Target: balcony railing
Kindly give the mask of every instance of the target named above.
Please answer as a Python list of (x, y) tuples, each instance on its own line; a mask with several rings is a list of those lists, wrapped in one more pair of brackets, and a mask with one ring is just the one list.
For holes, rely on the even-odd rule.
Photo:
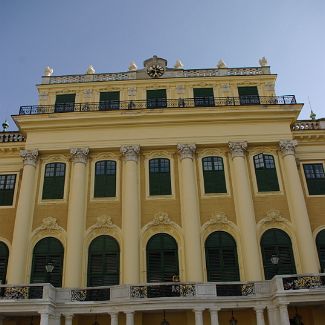
[(93, 288), (77, 289), (71, 290), (71, 301), (80, 301), (78, 302), (87, 301), (106, 301), (110, 300), (110, 288), (106, 287), (101, 287), (97, 288)]
[(0, 143), (13, 142), (21, 142), (25, 141), (25, 139), (23, 135), (17, 132), (5, 131), (7, 132), (4, 132), (0, 133)]
[(283, 283), (283, 286), (284, 290), (292, 290), (311, 289), (324, 288), (325, 290), (325, 276), (317, 275), (305, 275), (307, 276), (301, 275), (303, 276), (297, 276), (285, 277), (282, 279)]
[(190, 98), (168, 99), (163, 98), (146, 100), (141, 100), (119, 101), (114, 100), (105, 102), (91, 103), (70, 103), (50, 105), (20, 106), (19, 115), (28, 115), (43, 114), (60, 113), (77, 112), (100, 111), (136, 110), (151, 109), (178, 109), (212, 107), (258, 105), (289, 105), (296, 104), (296, 100), (294, 95), (286, 95), (284, 96), (270, 96), (266, 97), (254, 96), (228, 97), (204, 97)]
[(15, 286), (5, 286), (1, 285), (0, 288), (0, 299), (5, 300), (16, 300), (37, 299), (42, 299), (43, 297), (43, 293), (44, 289), (43, 285), (37, 285)]

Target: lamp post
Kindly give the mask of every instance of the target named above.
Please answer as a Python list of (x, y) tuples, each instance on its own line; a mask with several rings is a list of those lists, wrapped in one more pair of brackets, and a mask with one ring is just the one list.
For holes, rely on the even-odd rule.
[(161, 321), (161, 325), (169, 325), (169, 323), (165, 318), (165, 311), (163, 311), (163, 316), (164, 318), (162, 322)]
[(295, 309), (296, 313), (293, 319), (295, 325), (303, 325), (302, 318), (297, 312), (297, 306)]
[(237, 325), (237, 321), (238, 322), (234, 317), (233, 313), (233, 309), (231, 313), (232, 315), (232, 316), (230, 320), (229, 319), (229, 324), (232, 325)]
[(279, 274), (278, 273), (278, 267), (279, 261), (280, 259), (278, 255), (273, 254), (270, 259), (271, 262), (274, 267), (275, 271), (275, 275)]
[(45, 269), (47, 273), (47, 282), (50, 283), (51, 275), (52, 271), (53, 273), (54, 268), (54, 264), (52, 262), (48, 262), (45, 266)]

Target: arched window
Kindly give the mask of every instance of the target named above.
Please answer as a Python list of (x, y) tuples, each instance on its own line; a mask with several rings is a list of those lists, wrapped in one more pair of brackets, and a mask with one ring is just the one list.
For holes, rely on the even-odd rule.
[(95, 167), (95, 176), (94, 193), (94, 197), (116, 197), (116, 162), (111, 160), (105, 160), (96, 162)]
[(149, 160), (149, 181), (150, 195), (171, 195), (171, 186), (170, 167), (170, 163), (169, 159), (163, 158), (158, 158)]
[(88, 257), (88, 267), (87, 286), (91, 287), (95, 286), (99, 286), (118, 285), (119, 283), (120, 250), (118, 242), (112, 237), (107, 235), (101, 235), (93, 240), (89, 246)]
[(316, 244), (318, 252), (319, 259), (322, 273), (325, 272), (325, 230), (321, 230), (317, 235), (316, 240)]
[(210, 156), (202, 159), (202, 164), (204, 183), (204, 187), (205, 193), (225, 193), (227, 192), (226, 188), (226, 184), (224, 170), (223, 157)]
[(173, 276), (179, 276), (178, 249), (177, 243), (175, 239), (169, 235), (164, 233), (160, 233), (155, 235), (151, 237), (147, 244), (146, 250), (147, 256), (147, 282), (169, 282), (173, 281)]
[(43, 200), (48, 199), (63, 199), (64, 195), (65, 172), (65, 163), (55, 162), (57, 163), (50, 163), (46, 164), (45, 168), (43, 188), (42, 197)]
[(2, 284), (5, 284), (6, 282), (7, 264), (8, 264), (9, 251), (8, 248), (6, 244), (2, 242), (0, 242), (0, 280)]
[[(50, 283), (56, 287), (62, 287), (62, 275), (63, 265), (64, 249), (61, 243), (58, 239), (51, 237), (46, 237), (38, 242), (35, 246), (33, 251), (33, 255), (31, 277), (30, 283)], [(47, 272), (46, 267), (49, 263), (54, 266), (52, 272)]]
[(294, 258), (291, 241), (289, 236), (283, 231), (278, 229), (271, 229), (266, 231), (263, 235), (261, 239), (261, 248), (263, 260), (265, 279), (271, 279), (274, 275), (281, 274), (295, 274), (296, 270)]
[(254, 161), (255, 171), (258, 189), (259, 192), (279, 191), (279, 187), (276, 169), (274, 158), (272, 155), (262, 154), (262, 153), (254, 156)]
[(221, 231), (217, 231), (210, 234), (206, 240), (205, 245), (206, 264), (207, 272), (207, 277), (208, 281), (218, 282), (225, 281), (239, 281), (240, 279), (236, 243), (232, 236), (225, 232)]

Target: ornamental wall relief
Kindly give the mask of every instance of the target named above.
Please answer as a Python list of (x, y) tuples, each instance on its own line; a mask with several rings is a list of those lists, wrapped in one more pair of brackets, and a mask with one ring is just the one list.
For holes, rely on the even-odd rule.
[(267, 211), (264, 217), (258, 222), (257, 227), (258, 232), (260, 235), (266, 231), (267, 230), (272, 228), (276, 228), (281, 229), (290, 235), (291, 235), (292, 231), (292, 225), (290, 221), (282, 216), (280, 211), (275, 209), (270, 209), (272, 210)]

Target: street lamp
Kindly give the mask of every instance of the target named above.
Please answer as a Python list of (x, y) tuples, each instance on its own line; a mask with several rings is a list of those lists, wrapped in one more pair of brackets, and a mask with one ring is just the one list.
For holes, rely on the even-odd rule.
[(279, 274), (278, 273), (278, 267), (279, 261), (280, 259), (278, 255), (273, 254), (270, 259), (271, 262), (274, 267), (275, 271), (275, 275)]
[(238, 322), (234, 317), (233, 312), (233, 309), (231, 313), (232, 313), (232, 316), (230, 320), (229, 319), (229, 324), (232, 325), (237, 325), (237, 321)]
[(161, 325), (169, 325), (169, 323), (165, 318), (165, 311), (163, 311), (163, 316), (164, 318), (162, 322), (161, 321)]
[(298, 315), (297, 311), (297, 307), (296, 308), (295, 307), (296, 313), (293, 319), (295, 325), (303, 325), (302, 321), (302, 317), (299, 315)]

